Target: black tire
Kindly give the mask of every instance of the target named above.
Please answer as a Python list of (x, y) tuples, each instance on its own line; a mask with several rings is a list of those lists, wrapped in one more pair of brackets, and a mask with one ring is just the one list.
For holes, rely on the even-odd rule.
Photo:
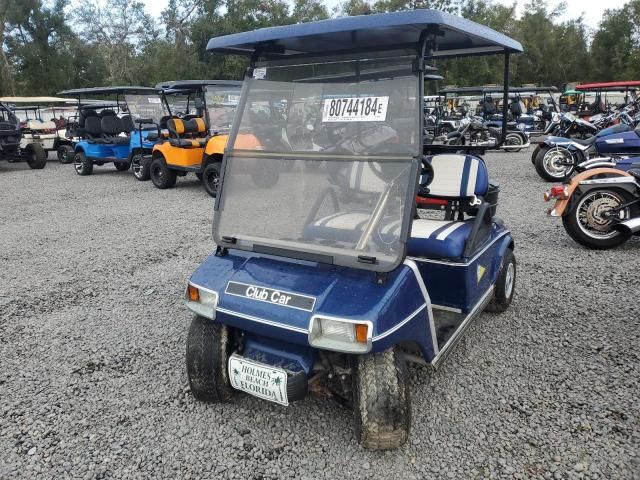
[(487, 305), (484, 310), (495, 313), (501, 313), (507, 310), (512, 301), (515, 291), (516, 277), (517, 269), (515, 256), (512, 249), (509, 248), (505, 253), (500, 269), (495, 286), (493, 299)]
[(198, 172), (195, 173), (195, 174), (198, 180), (202, 181), (203, 175), (202, 173)]
[(229, 401), (234, 393), (230, 383), (227, 366), (232, 347), (230, 333), (227, 327), (200, 316), (194, 316), (188, 334), (186, 350), (186, 362), (189, 385), (192, 393), (197, 400), (211, 402)]
[(534, 166), (535, 164), (536, 156), (540, 150), (541, 146), (539, 143), (534, 150), (531, 156), (531, 161)]
[(61, 145), (57, 150), (57, 158), (61, 164), (68, 164), (73, 162), (73, 154), (74, 150), (72, 146), (68, 145)]
[(220, 175), (221, 167), (221, 163), (217, 162), (207, 164), (203, 172), (201, 181), (205, 189), (210, 196), (215, 198), (219, 187)]
[[(505, 137), (505, 145), (524, 145), (525, 141), (523, 137), (519, 134), (515, 133), (507, 133)], [(506, 151), (513, 152), (520, 152), (523, 148), (510, 148)]]
[(130, 163), (126, 162), (114, 162), (114, 167), (115, 165), (116, 170), (121, 171), (125, 171), (129, 170), (130, 166)]
[(176, 172), (168, 167), (163, 157), (157, 157), (151, 162), (150, 171), (150, 178), (155, 186), (160, 189), (167, 189), (175, 186), (177, 178)]
[[(622, 204), (632, 200), (624, 190), (602, 188), (590, 190), (578, 198), (573, 199), (570, 203), (570, 209), (562, 218), (564, 228), (568, 235), (579, 244), (588, 248), (598, 250), (614, 248), (626, 242), (630, 237), (629, 233), (618, 231), (614, 229), (606, 229), (607, 223), (605, 222), (598, 226), (602, 228), (602, 235), (598, 236), (595, 232), (587, 233), (589, 229), (587, 226), (582, 226), (580, 220), (581, 208), (585, 203), (589, 201), (591, 195), (601, 193), (610, 195), (617, 198), (618, 204)], [(628, 219), (638, 213), (635, 208), (630, 210)], [(597, 221), (596, 217), (592, 216), (593, 220)]]
[(41, 145), (37, 143), (33, 143), (28, 148), (28, 152), (27, 163), (31, 169), (42, 169), (46, 166), (47, 158), (47, 153)]
[(380, 353), (353, 356), (353, 402), (356, 438), (366, 449), (381, 450), (398, 448), (405, 443), (408, 438), (411, 424), (411, 406), (408, 369), (403, 354), (397, 346)]
[(563, 169), (559, 165), (557, 169), (553, 168), (557, 161), (560, 161), (560, 155), (566, 159), (572, 155), (564, 149), (551, 148), (546, 145), (541, 147), (536, 155), (534, 165), (539, 176), (547, 182), (563, 182), (569, 179), (575, 170), (575, 160), (572, 156), (573, 165), (569, 168)]
[(145, 158), (142, 154), (137, 154), (132, 157), (131, 167), (133, 174), (136, 179), (140, 181), (148, 181), (150, 178), (150, 166), (151, 162), (150, 158)]
[(84, 153), (80, 151), (74, 155), (74, 167), (77, 174), (82, 176), (91, 175), (93, 171), (93, 164), (92, 160), (88, 159)]

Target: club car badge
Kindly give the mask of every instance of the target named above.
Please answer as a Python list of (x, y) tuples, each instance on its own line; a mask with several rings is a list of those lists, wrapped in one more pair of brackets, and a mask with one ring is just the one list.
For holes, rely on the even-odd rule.
[(316, 299), (313, 297), (259, 286), (231, 281), (227, 283), (225, 291), (226, 294), (237, 296), (281, 306), (302, 310), (310, 312), (313, 311)]

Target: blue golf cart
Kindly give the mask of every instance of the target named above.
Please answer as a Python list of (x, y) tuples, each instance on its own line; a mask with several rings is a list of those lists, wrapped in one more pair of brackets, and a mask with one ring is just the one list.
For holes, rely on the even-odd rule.
[(78, 114), (69, 122), (67, 137), (80, 139), (74, 145), (73, 161), (76, 173), (80, 175), (91, 175), (95, 164), (100, 166), (112, 162), (118, 171), (127, 171), (131, 166), (135, 178), (142, 181), (149, 179), (149, 172), (144, 167), (143, 156), (151, 153), (154, 144), (160, 140), (159, 121), (168, 114), (168, 109), (158, 89), (148, 87), (127, 86), (123, 87), (98, 87), (74, 89), (62, 91), (59, 95), (78, 98)]
[[(185, 294), (186, 306), (195, 314), (188, 334), (186, 360), (190, 388), (197, 400), (229, 401), (238, 390), (284, 406), (305, 397), (311, 387), (325, 389), (354, 408), (356, 438), (368, 449), (386, 449), (400, 447), (408, 438), (412, 416), (407, 361), (438, 367), (474, 320), (482, 311), (503, 312), (514, 296), (516, 269), (513, 237), (495, 213), (498, 188), (490, 183), (486, 164), (473, 147), (423, 144), (424, 78), (435, 71), (434, 61), (454, 57), (498, 54), (504, 56), (507, 87), (510, 54), (523, 51), (520, 43), (479, 24), (436, 10), (413, 11), (350, 17), (239, 33), (210, 39), (208, 51), (244, 55), (251, 59), (222, 165), (221, 185), (216, 198), (213, 231), (217, 249), (190, 277)], [(274, 182), (257, 191), (251, 177), (267, 170), (279, 172)], [(240, 135), (255, 135), (253, 147), (237, 141)]]

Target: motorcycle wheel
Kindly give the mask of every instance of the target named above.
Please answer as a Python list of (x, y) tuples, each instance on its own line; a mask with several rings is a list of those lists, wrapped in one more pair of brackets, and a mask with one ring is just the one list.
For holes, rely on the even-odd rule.
[(535, 166), (535, 160), (537, 155), (540, 150), (541, 146), (539, 145), (541, 144), (537, 145), (533, 152), (531, 156), (531, 161)]
[[(631, 200), (628, 194), (621, 190), (604, 188), (591, 190), (578, 199), (574, 206), (567, 214), (562, 217), (564, 228), (571, 238), (578, 243), (590, 249), (607, 249), (616, 247), (627, 241), (631, 235), (616, 230), (612, 228), (614, 221), (606, 217), (605, 213)], [(626, 208), (620, 212), (620, 220), (625, 220), (631, 218), (631, 208)]]
[[(513, 133), (508, 133), (505, 137), (505, 142), (504, 144), (509, 146), (524, 145), (523, 138), (519, 134)], [(507, 151), (514, 152), (520, 152), (523, 148), (508, 148)]]
[[(569, 179), (575, 170), (575, 160), (569, 151), (563, 148), (551, 148), (546, 145), (540, 148), (536, 156), (534, 164), (537, 172), (541, 178), (548, 182), (562, 182)], [(571, 163), (567, 166), (565, 163)]]

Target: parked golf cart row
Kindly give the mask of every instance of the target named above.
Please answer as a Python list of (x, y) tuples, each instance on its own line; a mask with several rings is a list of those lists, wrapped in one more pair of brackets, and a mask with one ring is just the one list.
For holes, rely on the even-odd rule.
[[(215, 196), (217, 188), (223, 152), (238, 100), (241, 82), (208, 80), (189, 80), (162, 83), (155, 88), (130, 86), (126, 87), (101, 87), (67, 90), (59, 94), (77, 98), (78, 115), (69, 123), (67, 137), (75, 139), (72, 157), (76, 172), (83, 176), (92, 174), (94, 167), (113, 163), (117, 170), (126, 171), (131, 167), (134, 177), (142, 182), (150, 179), (157, 188), (164, 189), (174, 187), (178, 177), (193, 173), (199, 178), (210, 195)], [(87, 99), (94, 99), (100, 97), (104, 104), (87, 103)]]

